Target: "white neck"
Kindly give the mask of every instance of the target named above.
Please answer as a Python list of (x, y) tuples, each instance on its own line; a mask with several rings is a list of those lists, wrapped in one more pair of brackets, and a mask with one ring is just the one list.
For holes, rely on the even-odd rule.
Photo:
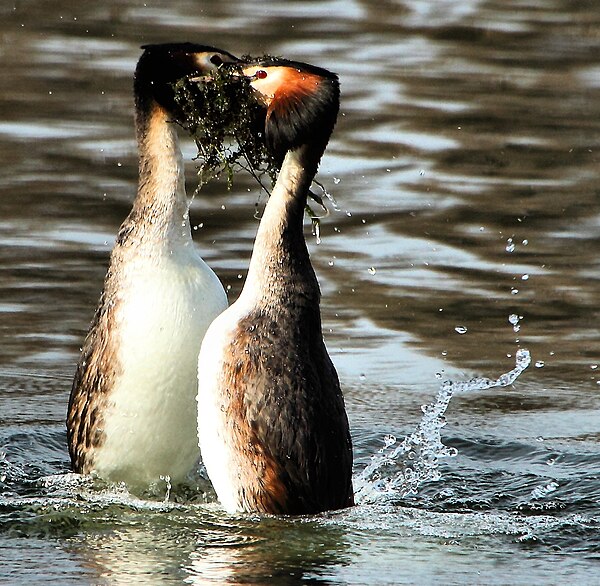
[(311, 157), (307, 155), (309, 146), (303, 146), (286, 154), (277, 180), (262, 217), (255, 241), (247, 278), (241, 297), (248, 295), (270, 298), (282, 287), (289, 289), (289, 279), (302, 279), (306, 276), (314, 277), (303, 233), (303, 220), (308, 190), (316, 169)]
[(134, 221), (138, 218), (144, 218), (141, 223), (138, 219), (139, 229), (138, 237), (141, 241), (147, 239), (168, 244), (174, 241), (191, 241), (191, 234), (189, 222), (189, 210), (190, 202), (186, 196), (183, 159), (179, 144), (176, 125), (171, 121), (167, 111), (153, 102), (148, 112), (138, 114), (139, 184), (138, 191), (130, 217)]

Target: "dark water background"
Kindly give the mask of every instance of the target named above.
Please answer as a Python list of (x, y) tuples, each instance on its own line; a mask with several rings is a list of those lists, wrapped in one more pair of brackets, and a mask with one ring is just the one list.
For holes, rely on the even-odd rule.
[[(596, 0), (474, 0), (226, 2), (112, 0), (88, 2), (6, 0), (0, 12), (0, 584), (205, 584), (209, 583), (446, 584), (592, 584), (600, 582), (600, 11)], [(433, 402), (441, 380), (499, 375), (513, 368), (517, 348), (529, 348), (533, 363), (512, 386), (454, 395), (449, 406), (441, 438), (459, 454), (440, 463), (441, 480), (422, 483), (416, 495), (391, 494), (365, 499), (351, 511), (299, 520), (224, 515), (216, 505), (138, 500), (128, 495), (79, 485), (65, 474), (68, 470), (63, 419), (76, 357), (99, 294), (112, 241), (135, 193), (137, 171), (132, 122), (131, 78), (141, 43), (187, 40), (214, 45), (238, 54), (278, 54), (324, 66), (340, 73), (343, 95), (341, 118), (322, 163), (320, 177), (341, 208), (322, 221), (322, 243), (317, 245), (307, 229), (312, 258), (323, 289), (322, 311), (327, 343), (344, 386), (353, 433), (357, 474), (382, 445), (386, 433), (402, 438), (417, 429), (423, 404)], [(236, 298), (244, 279), (257, 222), (252, 215), (260, 192), (249, 179), (240, 177), (231, 193), (220, 183), (203, 190), (191, 211), (199, 250)], [(190, 163), (188, 185), (194, 186), (195, 172)]]

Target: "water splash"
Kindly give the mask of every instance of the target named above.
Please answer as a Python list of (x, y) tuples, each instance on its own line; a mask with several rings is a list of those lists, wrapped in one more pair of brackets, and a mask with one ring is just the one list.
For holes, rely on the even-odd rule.
[(355, 495), (358, 503), (375, 500), (383, 495), (391, 495), (402, 497), (417, 493), (420, 486), (425, 482), (440, 480), (439, 459), (457, 456), (457, 450), (442, 444), (441, 431), (446, 424), (444, 416), (452, 396), (457, 392), (477, 391), (511, 385), (531, 363), (530, 352), (525, 349), (519, 349), (516, 353), (515, 368), (495, 379), (480, 377), (462, 382), (446, 381), (442, 383), (434, 402), (422, 407), (423, 415), (416, 431), (398, 443), (396, 436), (388, 435), (384, 437), (384, 446), (372, 457), (370, 462), (355, 479)]
[(555, 481), (551, 481), (547, 483), (539, 486), (538, 486), (532, 490), (531, 494), (531, 498), (535, 500), (543, 499), (550, 494), (555, 491), (559, 488), (559, 484)]
[[(338, 204), (334, 197), (325, 187), (320, 181), (314, 180), (313, 179), (313, 183), (319, 187), (322, 193), (330, 202), (332, 206), (335, 211), (339, 211), (340, 209)], [(336, 185), (340, 183), (340, 179), (334, 177), (334, 184)]]
[(160, 475), (160, 480), (164, 482), (166, 486), (165, 491), (164, 502), (168, 502), (170, 499), (170, 497), (172, 489), (171, 479), (169, 475)]
[(320, 223), (319, 218), (311, 218), (312, 229), (312, 233), (315, 238), (316, 245), (321, 244), (320, 227)]

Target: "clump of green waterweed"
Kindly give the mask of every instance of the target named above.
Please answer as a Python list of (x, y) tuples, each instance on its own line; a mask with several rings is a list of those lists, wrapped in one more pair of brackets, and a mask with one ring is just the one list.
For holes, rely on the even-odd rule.
[[(269, 189), (275, 182), (279, 167), (265, 143), (265, 110), (254, 97), (249, 77), (245, 76), (240, 65), (221, 65), (204, 78), (190, 77), (181, 79), (174, 84), (175, 98), (181, 110), (181, 124), (193, 137), (197, 145), (200, 164), (198, 170), (199, 188), (212, 179), (226, 174), (228, 187), (231, 189), (236, 168), (246, 169), (269, 195)], [(307, 204), (306, 211), (311, 220), (313, 233), (320, 244), (320, 216)], [(321, 197), (309, 190), (309, 196), (328, 213)], [(270, 184), (267, 188), (263, 181), (266, 174)], [(248, 62), (248, 56), (242, 58), (242, 62)], [(271, 59), (269, 55), (261, 59)], [(328, 197), (327, 192), (320, 186)]]
[(198, 148), (199, 171), (200, 185), (225, 173), (230, 189), (232, 184), (235, 167), (246, 168), (262, 185), (261, 178), (266, 174), (273, 184), (278, 170), (273, 157), (266, 147), (264, 136), (265, 110), (254, 97), (249, 78), (243, 74), (241, 66), (231, 65), (222, 65), (203, 78), (183, 78), (175, 84), (175, 98), (182, 112), (182, 124), (195, 140)]

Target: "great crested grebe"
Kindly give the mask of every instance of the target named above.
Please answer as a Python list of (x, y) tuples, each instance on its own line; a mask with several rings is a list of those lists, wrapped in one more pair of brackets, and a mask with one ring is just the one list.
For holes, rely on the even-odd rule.
[(166, 476), (174, 483), (184, 480), (199, 458), (196, 429), (197, 359), (201, 341), (211, 321), (227, 307), (227, 298), (220, 281), (195, 250), (191, 235), (188, 213), (190, 202), (185, 194), (183, 160), (178, 141), (176, 123), (178, 111), (174, 98), (173, 83), (186, 75), (205, 74), (220, 64), (237, 61), (230, 53), (210, 47), (188, 43), (145, 46), (136, 68), (134, 82), (136, 135), (139, 153), (139, 184), (132, 210), (119, 229), (98, 307), (84, 343), (71, 390), (67, 419), (68, 446), (74, 471), (95, 474), (106, 479), (144, 487)]
[(244, 68), (258, 99), (266, 108), (265, 129), (267, 144), (283, 164), (259, 226), (246, 281), (238, 300), (212, 323), (204, 339), (199, 357), (198, 432), (203, 461), (221, 503), (227, 511), (285, 514), (310, 514), (353, 505), (352, 470), (352, 445), (342, 391), (322, 337), (319, 286), (311, 264), (303, 232), (303, 218), (309, 188), (336, 121), (339, 105), (339, 85), (336, 75), (322, 68), (276, 58)]

